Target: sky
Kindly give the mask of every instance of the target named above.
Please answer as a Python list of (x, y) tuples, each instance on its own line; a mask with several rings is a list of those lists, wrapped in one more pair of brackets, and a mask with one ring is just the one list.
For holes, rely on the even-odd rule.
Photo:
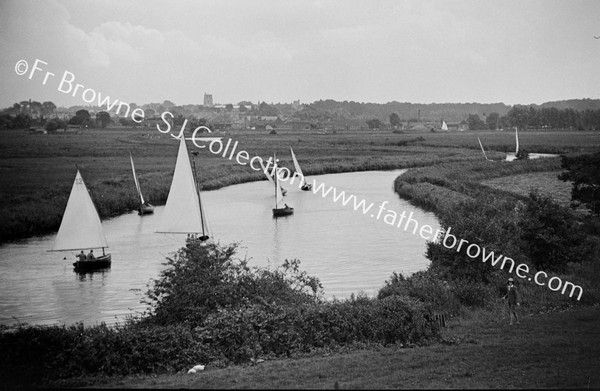
[[(168, 100), (178, 104), (202, 104), (205, 93), (213, 94), (214, 103), (237, 103), (244, 100), (289, 103), (298, 100), (304, 103), (327, 99), (380, 103), (392, 101), (419, 103), (483, 103), (528, 104), (570, 99), (600, 98), (600, 38), (600, 0), (408, 0), (333, 0), (329, 1), (305, 0), (174, 0), (1, 0), (0, 8), (0, 109), (23, 100), (51, 101), (60, 106), (86, 105), (84, 98), (89, 101), (100, 96), (140, 105)], [(64, 76), (73, 83), (62, 82)]]

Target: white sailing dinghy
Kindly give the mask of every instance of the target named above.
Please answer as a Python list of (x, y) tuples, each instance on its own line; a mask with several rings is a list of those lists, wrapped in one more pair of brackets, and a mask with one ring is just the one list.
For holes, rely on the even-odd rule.
[(108, 247), (99, 216), (78, 169), (62, 220), (51, 251), (70, 251), (94, 249), (102, 248), (103, 255), (95, 258), (94, 260), (84, 260), (80, 259), (73, 264), (76, 271), (88, 271), (110, 267), (111, 263), (111, 254), (105, 254), (103, 249)]
[(446, 123), (444, 122), (446, 121), (442, 121), (442, 123), (441, 130), (444, 131), (448, 131), (448, 128)]
[(156, 232), (160, 233), (187, 234), (195, 235), (200, 241), (205, 241), (209, 239), (209, 232), (201, 201), (200, 190), (195, 173), (195, 161), (194, 164), (194, 170), (192, 170), (184, 137), (182, 135), (180, 142), (174, 174), (166, 204), (162, 213), (159, 225)]
[[(290, 207), (286, 204), (284, 204), (284, 207), (280, 207), (280, 203), (283, 202), (283, 195), (281, 189), (279, 185), (278, 170), (276, 166), (274, 172), (275, 172), (273, 180), (274, 181), (275, 197), (275, 208), (272, 209), (273, 213), (273, 217), (277, 218), (278, 217), (290, 215), (294, 213), (294, 208)], [(275, 163), (278, 160), (274, 159)]]
[(297, 174), (301, 177), (302, 183), (301, 190), (306, 191), (308, 191), (312, 189), (312, 184), (309, 184), (306, 180), (303, 174), (292, 148), (290, 148), (291, 153), (295, 169)]
[(139, 215), (150, 214), (154, 212), (154, 206), (148, 202), (145, 201), (141, 191), (141, 187), (140, 186), (137, 178), (134, 163), (130, 152), (130, 158), (133, 175), (133, 177), (138, 195), (140, 199), (140, 205), (138, 213)]

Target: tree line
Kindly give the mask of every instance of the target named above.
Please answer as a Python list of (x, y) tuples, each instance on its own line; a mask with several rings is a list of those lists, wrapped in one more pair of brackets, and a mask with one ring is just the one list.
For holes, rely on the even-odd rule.
[(588, 109), (580, 111), (569, 108), (563, 109), (553, 108), (538, 108), (531, 106), (514, 106), (506, 115), (501, 116), (496, 113), (492, 113), (486, 117), (484, 122), (477, 114), (472, 114), (466, 119), (470, 130), (478, 130), (485, 129), (492, 130), (516, 127), (523, 130), (530, 129), (558, 129), (581, 130), (600, 130), (600, 109), (594, 110)]

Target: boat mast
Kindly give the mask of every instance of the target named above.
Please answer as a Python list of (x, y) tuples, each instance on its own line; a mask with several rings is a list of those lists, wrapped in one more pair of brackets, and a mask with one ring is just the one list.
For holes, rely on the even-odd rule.
[(200, 197), (200, 189), (197, 178), (197, 173), (194, 156), (195, 156), (199, 155), (197, 151), (193, 151), (192, 154), (192, 161), (194, 176), (194, 180), (196, 187), (196, 189), (198, 196), (200, 211), (201, 222), (202, 230), (202, 237), (206, 236), (205, 229), (204, 214)]
[(276, 161), (277, 161), (276, 157), (276, 153), (274, 153), (274, 181), (275, 187), (274, 185), (275, 195), (275, 207), (277, 210), (277, 201), (278, 203), (277, 196), (277, 191), (278, 183)]

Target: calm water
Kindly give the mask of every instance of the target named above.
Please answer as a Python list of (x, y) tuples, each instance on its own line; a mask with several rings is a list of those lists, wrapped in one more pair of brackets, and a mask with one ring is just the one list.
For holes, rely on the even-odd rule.
[[(379, 221), (354, 209), (333, 202), (331, 196), (327, 198), (289, 186), (285, 202), (295, 208), (295, 215), (273, 220), (274, 195), (270, 185), (264, 181), (232, 186), (202, 194), (209, 225), (216, 240), (223, 244), (235, 241), (241, 242), (238, 256), (251, 258), (251, 264), (259, 266), (278, 265), (285, 259), (299, 258), (303, 270), (320, 278), (327, 296), (342, 298), (361, 291), (374, 295), (393, 272), (411, 273), (425, 268), (428, 262), (424, 256), (426, 241), (419, 236), (385, 224), (383, 212)], [(75, 253), (46, 252), (53, 246), (54, 234), (0, 246), (0, 324), (21, 322), (33, 324), (73, 323), (78, 321), (93, 324), (103, 321), (109, 324), (124, 320), (127, 315), (145, 308), (140, 302), (151, 279), (158, 277), (166, 257), (184, 244), (186, 235), (168, 235), (153, 233), (163, 209), (157, 206), (154, 214), (141, 217), (135, 212), (104, 221), (103, 225), (112, 256), (112, 268), (104, 272), (79, 275), (73, 272), (72, 265)], [(361, 172), (315, 176), (316, 180), (374, 204), (372, 211), (376, 213), (380, 202), (389, 201), (388, 209), (411, 212), (420, 225), (427, 224), (436, 229), (440, 226), (434, 215), (420, 210), (399, 199), (392, 189), (392, 182), (401, 171)]]

